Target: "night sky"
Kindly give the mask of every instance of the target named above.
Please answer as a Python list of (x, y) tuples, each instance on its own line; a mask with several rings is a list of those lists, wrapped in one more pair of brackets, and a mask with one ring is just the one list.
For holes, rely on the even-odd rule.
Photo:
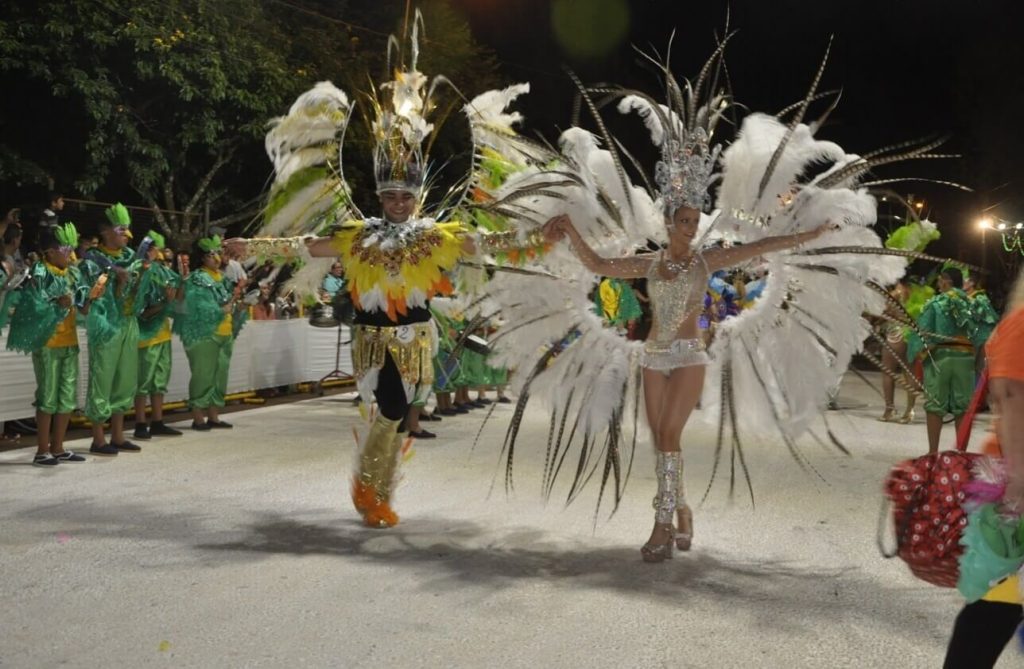
[[(671, 62), (678, 77), (693, 77), (714, 47), (714, 32), (722, 33), (728, 12), (731, 30), (738, 31), (725, 53), (734, 97), (751, 110), (774, 112), (803, 97), (833, 35), (831, 54), (821, 89), (843, 89), (841, 102), (817, 136), (840, 143), (847, 151), (862, 153), (896, 142), (939, 135), (951, 137), (941, 151), (962, 154), (964, 158), (902, 164), (880, 169), (878, 177), (917, 176), (960, 182), (975, 189), (974, 194), (932, 184), (902, 183), (893, 188), (926, 200), (929, 217), (938, 223), (944, 238), (931, 249), (980, 264), (981, 242), (976, 222), (983, 212), (1010, 221), (1024, 221), (1024, 133), (1019, 129), (1024, 102), (1024, 14), (1019, 3), (979, 0), (974, 2), (746, 0), (742, 2), (666, 0), (450, 0), (469, 20), (474, 36), (497, 53), (507, 80), (532, 82), (530, 97), (518, 107), (528, 116), (527, 130), (555, 139), (555, 129), (569, 125), (575, 90), (562, 68), (571, 67), (586, 83), (611, 82), (657, 93), (657, 80), (636, 54), (632, 46), (664, 52), (673, 29), (676, 33)], [(989, 235), (989, 266), (998, 271), (1005, 254), (994, 235)], [(633, 145), (642, 145), (645, 137), (619, 124)], [(808, 114), (813, 118), (826, 107), (821, 103)], [(591, 55), (580, 55), (590, 45)]]

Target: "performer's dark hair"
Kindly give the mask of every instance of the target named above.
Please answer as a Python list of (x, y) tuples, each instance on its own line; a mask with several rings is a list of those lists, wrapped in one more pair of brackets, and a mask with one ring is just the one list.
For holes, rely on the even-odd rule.
[(947, 267), (942, 272), (942, 274), (949, 278), (955, 288), (959, 289), (963, 289), (963, 274), (961, 270), (955, 267)]
[(37, 242), (37, 246), (40, 252), (53, 248), (57, 248), (63, 244), (56, 236), (56, 228), (50, 227), (40, 229)]

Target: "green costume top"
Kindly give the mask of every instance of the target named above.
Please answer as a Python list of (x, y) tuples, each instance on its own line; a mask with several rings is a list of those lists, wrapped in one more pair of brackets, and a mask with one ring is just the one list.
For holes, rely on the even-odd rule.
[(924, 339), (915, 332), (910, 335), (908, 342), (907, 360), (913, 361), (925, 348), (940, 345), (970, 345), (977, 349), (983, 346), (993, 328), (976, 315), (971, 300), (964, 291), (954, 288), (946, 292), (935, 296), (926, 303), (917, 322), (918, 328), (925, 333)]
[[(179, 335), (185, 347), (188, 348), (218, 334), (228, 334), (236, 338), (246, 319), (246, 310), (237, 308), (230, 314), (225, 314), (221, 308), (230, 301), (235, 283), (227, 279), (219, 272), (211, 272), (204, 269), (192, 271), (184, 281), (184, 294), (183, 303), (179, 304), (172, 331)], [(230, 332), (220, 331), (226, 321), (230, 324)]]
[(620, 278), (606, 278), (600, 282), (594, 300), (596, 313), (604, 319), (609, 324), (619, 327), (625, 326), (628, 322), (639, 319), (643, 314), (638, 300), (631, 286)]
[(111, 273), (108, 277), (108, 285), (103, 294), (93, 302), (86, 320), (88, 340), (90, 346), (102, 346), (121, 330), (128, 318), (136, 318), (140, 312), (137, 302), (136, 295), (139, 284), (139, 276), (142, 262), (135, 259), (133, 251), (126, 247), (119, 250), (113, 250), (97, 247), (88, 251), (80, 264), (81, 273), (90, 288), (96, 284), (100, 277), (115, 267), (126, 269), (129, 273), (129, 278), (125, 284), (119, 287), (115, 276)]
[[(167, 287), (176, 288), (180, 286), (182, 281), (177, 272), (158, 262), (153, 262), (141, 276), (137, 293), (139, 333), (139, 341), (147, 341), (157, 336), (174, 311), (174, 304), (167, 296)], [(148, 317), (143, 317), (143, 313), (159, 305), (161, 309)]]
[(970, 311), (973, 322), (976, 323), (977, 333), (982, 343), (986, 342), (991, 336), (999, 320), (999, 316), (993, 307), (986, 291), (982, 290), (977, 290), (969, 294), (970, 302)]
[(32, 267), (30, 277), (17, 291), (16, 309), (10, 319), (10, 330), (7, 342), (8, 350), (30, 353), (44, 347), (56, 331), (58, 326), (68, 318), (69, 312), (75, 307), (63, 308), (57, 304), (57, 299), (65, 295), (70, 295), (76, 303), (86, 289), (78, 268), (72, 265), (62, 272), (45, 262), (37, 262)]

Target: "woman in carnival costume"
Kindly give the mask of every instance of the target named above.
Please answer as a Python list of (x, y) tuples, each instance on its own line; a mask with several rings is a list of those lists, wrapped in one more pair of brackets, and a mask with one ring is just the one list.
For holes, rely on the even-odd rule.
[[(886, 250), (870, 228), (876, 220), (875, 201), (860, 180), (875, 165), (929, 152), (935, 145), (879, 151), (864, 159), (812, 136), (821, 123), (801, 124), (818, 80), (787, 122), (762, 114), (748, 115), (720, 163), (709, 138), (731, 101), (715, 92), (720, 52), (716, 52), (693, 84), (679, 83), (663, 65), (668, 100), (662, 104), (643, 94), (614, 88), (580, 89), (598, 128), (598, 136), (576, 126), (561, 134), (558, 153), (517, 136), (503, 107), (527, 88), (519, 85), (473, 105), (488, 112), (480, 126), (487, 134), (488, 148), (519, 169), (490, 197), (520, 206), (519, 219), (549, 220), (544, 229), (548, 241), (569, 240), (518, 272), (501, 272), (482, 289), (511, 326), (492, 341), (498, 361), (518, 369), (519, 402), (505, 443), (510, 483), (514, 449), (523, 411), (531, 396), (547, 402), (552, 413), (543, 488), (551, 495), (560, 471), (574, 471), (566, 499), (576, 499), (587, 480), (600, 480), (598, 506), (611, 482), (617, 507), (635, 451), (639, 406), (645, 406), (656, 452), (655, 525), (641, 552), (645, 561), (660, 562), (693, 543), (692, 514), (685, 500), (680, 436), (703, 391), (704, 414), (719, 425), (715, 471), (727, 442), (731, 443), (734, 481), (738, 464), (750, 487), (740, 435), (776, 429), (792, 455), (804, 465), (795, 438), (808, 429), (870, 329), (862, 314), (882, 311), (887, 286), (903, 273), (904, 252)], [(590, 297), (596, 278), (647, 278), (655, 325), (645, 343), (626, 342), (593, 314)], [(739, 315), (722, 322), (709, 352), (696, 329), (710, 273), (730, 266), (749, 272), (751, 264), (768, 269), (761, 297)], [(618, 95), (620, 113), (639, 112), (663, 156), (646, 188), (632, 185), (591, 92), (600, 94), (605, 104)], [(704, 216), (708, 185), (720, 178), (716, 212)], [(660, 253), (636, 255), (653, 239), (666, 247)], [(628, 419), (634, 423), (632, 447), (622, 431)]]
[[(138, 303), (137, 296), (143, 264), (128, 246), (131, 221), (127, 208), (118, 203), (106, 210), (106, 217), (100, 227), (100, 244), (88, 251), (79, 266), (87, 283), (93, 286), (110, 281), (114, 282), (92, 306), (86, 319), (86, 328), (88, 337), (89, 377), (85, 413), (92, 424), (93, 442), (89, 452), (97, 455), (114, 456), (121, 452), (140, 452), (141, 448), (127, 439), (124, 430), (124, 413), (133, 407), (136, 392), (138, 367)], [(109, 419), (111, 428), (110, 443), (106, 442), (103, 425)]]
[[(172, 337), (171, 318), (175, 303), (182, 298), (182, 282), (180, 276), (164, 262), (165, 239), (157, 231), (149, 231), (143, 243), (144, 252), (143, 273), (138, 293), (139, 307), (138, 381), (135, 402), (135, 422), (134, 437), (138, 439), (149, 439), (153, 436), (180, 436), (182, 432), (166, 425), (163, 420), (163, 400), (167, 390), (171, 372), (172, 358), (171, 341)], [(147, 396), (150, 402), (151, 421), (147, 421), (146, 410)]]
[(243, 286), (226, 279), (221, 271), (223, 247), (219, 235), (197, 240), (194, 264), (198, 267), (183, 277), (182, 301), (178, 305), (172, 331), (180, 337), (188, 358), (190, 374), (188, 403), (193, 415), (192, 429), (199, 431), (232, 428), (231, 424), (220, 419), (219, 409), (224, 407), (233, 345), (246, 319), (247, 310), (240, 297)]
[(966, 549), (960, 559), (959, 591), (969, 601), (957, 617), (944, 665), (948, 669), (986, 668), (994, 666), (1007, 643), (1024, 620), (1024, 516), (1024, 358), (1020, 353), (1024, 348), (1024, 273), (1020, 273), (1009, 299), (1005, 316), (987, 343), (990, 403), (995, 414), (995, 439), (985, 447), (988, 456), (976, 462), (973, 480), (968, 484), (969, 506), (968, 525), (960, 541)]
[(441, 76), (428, 86), (427, 77), (417, 70), (418, 36), (422, 20), (418, 12), (412, 28), (411, 63), (397, 67), (395, 78), (371, 93), (374, 171), (382, 217), (364, 217), (354, 206), (341, 169), (343, 136), (353, 109), (346, 94), (326, 81), (300, 96), (286, 116), (275, 120), (265, 142), (276, 171), (261, 238), (231, 242), (239, 251), (279, 262), (301, 260), (303, 266), (291, 283), (304, 293), (312, 293), (334, 259), (340, 259), (355, 310), (352, 349), (356, 385), (367, 403), (376, 398), (377, 412), (361, 441), (359, 459), (352, 485), (352, 501), (368, 526), (386, 528), (399, 522), (390, 502), (403, 441), (400, 432), (411, 404), (426, 396), (434, 380), (433, 362), (436, 337), (430, 311), (431, 298), (451, 294), (453, 287), (447, 274), (464, 258), (486, 252), (541, 244), (539, 233), (528, 238), (513, 231), (479, 237), (455, 216), (466, 206), (464, 201), (438, 211), (439, 221), (424, 211), (426, 163), (422, 144), (435, 127), (424, 117), (433, 109), (432, 95)]
[(29, 279), (20, 287), (17, 306), (12, 317), (7, 345), (9, 349), (31, 354), (37, 387), (35, 398), (37, 431), (37, 450), (32, 464), (49, 467), (64, 462), (83, 462), (85, 458), (63, 448), (63, 442), (72, 412), (77, 408), (77, 391), (79, 346), (76, 322), (76, 314), (88, 314), (91, 302), (102, 294), (105, 288), (102, 283), (89, 290), (71, 259), (78, 240), (77, 230), (71, 222), (43, 230), (40, 245), (42, 259), (31, 268)]

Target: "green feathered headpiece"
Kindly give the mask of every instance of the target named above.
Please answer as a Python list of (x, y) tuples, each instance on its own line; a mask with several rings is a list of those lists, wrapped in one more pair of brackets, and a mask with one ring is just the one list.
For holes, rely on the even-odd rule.
[(153, 230), (152, 230), (147, 233), (147, 237), (151, 239), (155, 248), (160, 249), (164, 249), (166, 245), (166, 241), (164, 237), (159, 233)]
[(54, 236), (61, 245), (69, 247), (73, 249), (77, 248), (79, 239), (78, 231), (73, 223), (67, 222), (56, 227), (54, 231)]
[(131, 223), (131, 217), (126, 207), (121, 203), (117, 203), (105, 211), (106, 216), (111, 225), (115, 227), (130, 227)]
[(943, 264), (940, 270), (940, 274), (950, 268), (958, 269), (964, 279), (970, 278), (970, 272), (967, 266), (955, 261), (950, 260)]
[(201, 250), (207, 253), (220, 252), (222, 249), (222, 240), (219, 235), (215, 235), (207, 238), (203, 238), (198, 241), (198, 245)]
[(885, 241), (885, 248), (922, 252), (930, 242), (939, 239), (941, 235), (935, 223), (927, 220), (909, 222), (894, 230)]

